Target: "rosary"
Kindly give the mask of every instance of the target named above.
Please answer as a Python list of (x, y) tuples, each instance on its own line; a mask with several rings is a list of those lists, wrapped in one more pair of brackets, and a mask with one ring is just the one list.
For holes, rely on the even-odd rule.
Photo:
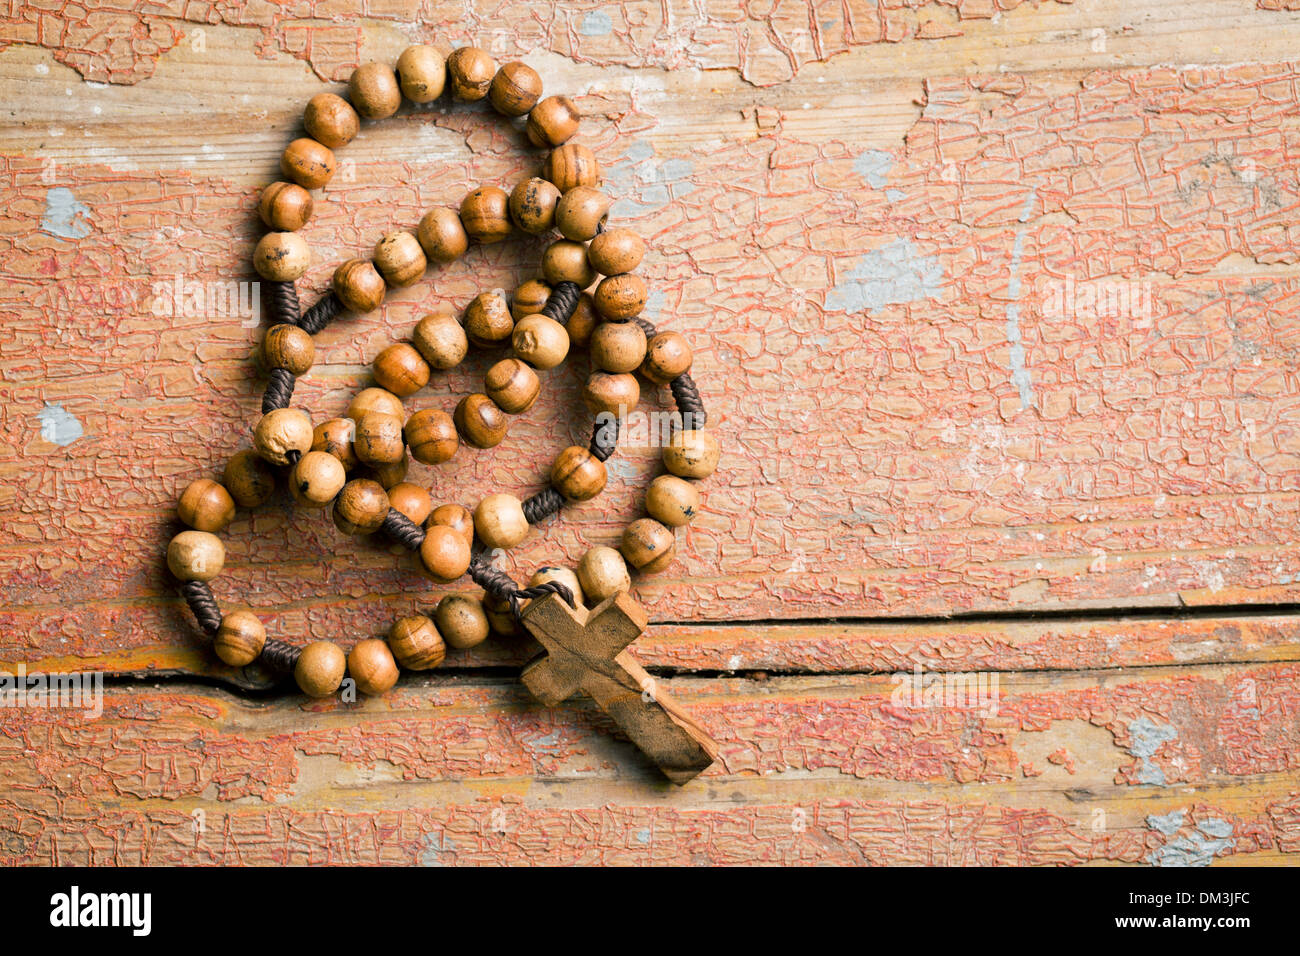
[[(684, 784), (713, 762), (717, 746), (626, 650), (648, 625), (646, 613), (629, 595), (630, 569), (649, 575), (665, 569), (675, 557), (675, 528), (689, 524), (701, 504), (695, 482), (713, 473), (720, 454), (690, 372), (693, 352), (680, 332), (660, 332), (640, 315), (647, 300), (646, 282), (635, 273), (647, 247), (632, 230), (606, 228), (611, 199), (598, 189), (602, 173), (591, 149), (571, 141), (579, 126), (579, 112), (566, 96), (541, 97), (541, 77), (523, 62), (498, 65), (485, 50), (464, 46), (446, 57), (429, 45), (404, 50), (394, 68), (372, 61), (352, 72), (347, 99), (327, 92), (311, 97), (303, 116), (307, 137), (296, 139), (281, 154), (282, 180), (264, 188), (257, 208), (269, 230), (254, 248), (254, 268), (266, 282), (272, 324), (262, 343), (262, 359), (270, 371), (252, 444), (228, 461), (221, 480), (197, 478), (178, 497), (177, 515), (187, 527), (168, 542), (167, 565), (220, 660), (238, 668), (257, 662), (293, 675), (302, 693), (319, 698), (336, 694), (347, 675), (364, 694), (382, 694), (396, 683), (400, 669), (427, 670), (443, 662), (447, 646), (465, 649), (522, 624), (544, 648), (522, 671), (521, 681), (542, 704), (552, 707), (580, 691), (589, 695), (675, 784)], [(490, 184), (471, 190), (458, 209), (434, 207), (413, 232), (395, 230), (379, 240), (370, 259), (350, 258), (333, 272), (332, 291), (302, 312), (294, 283), (310, 266), (310, 248), (298, 232), (312, 217), (314, 191), (329, 182), (336, 168), (334, 152), (358, 135), (361, 119), (380, 120), (396, 114), (404, 96), (416, 104), (433, 102), (447, 89), (455, 102), (487, 100), (500, 115), (523, 120), (529, 142), (548, 151), (540, 178), (525, 179), (508, 192)], [(332, 508), (333, 523), (343, 534), (383, 533), (417, 555), (425, 576), (446, 585), (466, 574), (486, 593), (483, 599), (447, 594), (431, 613), (395, 620), (385, 639), (361, 639), (348, 654), (329, 640), (298, 646), (272, 636), (251, 609), (221, 611), (209, 584), (225, 566), (221, 533), (240, 507), (256, 508), (273, 497), (279, 472), (287, 469), (291, 497), (305, 508)], [(316, 334), (345, 312), (368, 313), (381, 306), (387, 290), (417, 283), (431, 263), (452, 263), (474, 242), (499, 243), (517, 229), (532, 236), (560, 232), (542, 255), (542, 278), (523, 282), (508, 300), (500, 291), (478, 294), (459, 319), (447, 308), (422, 317), (406, 341), (388, 345), (372, 361), (375, 384), (355, 395), (344, 416), (314, 424), (307, 412), (290, 406), (295, 381), (313, 367)], [(511, 549), (569, 500), (588, 501), (603, 490), (621, 419), (641, 398), (635, 373), (670, 390), (681, 420), (661, 452), (666, 471), (646, 489), (645, 516), (627, 525), (618, 548), (592, 547), (575, 568), (542, 568), (523, 589), (488, 559), (489, 551)], [(593, 368), (582, 394), (596, 421), (589, 447), (568, 446), (554, 459), (547, 487), (523, 500), (505, 492), (486, 495), (472, 510), (453, 502), (435, 507), (428, 490), (405, 479), (410, 457), (432, 466), (451, 460), (462, 443), (485, 450), (505, 439), (511, 415), (525, 414), (537, 401), (543, 372), (561, 365), (572, 346), (587, 347)], [(402, 401), (463, 360), (470, 347), (512, 350), (486, 371), (483, 392), (462, 397), (452, 413), (429, 407), (407, 415)]]

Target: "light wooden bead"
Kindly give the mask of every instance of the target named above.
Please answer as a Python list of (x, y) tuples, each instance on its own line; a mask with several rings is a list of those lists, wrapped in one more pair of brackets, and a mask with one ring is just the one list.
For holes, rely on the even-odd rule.
[(473, 516), (469, 510), (458, 504), (448, 503), (438, 507), (433, 511), (425, 525), (426, 529), (432, 526), (442, 526), (450, 528), (462, 536), (472, 546), (475, 532)]
[(447, 60), (448, 81), (453, 99), (462, 102), (472, 102), (480, 100), (487, 96), (496, 71), (496, 63), (486, 51), (476, 47), (462, 47), (452, 52)]
[(589, 343), (589, 351), (593, 365), (606, 372), (619, 373), (632, 372), (640, 366), (646, 355), (646, 336), (640, 326), (633, 322), (603, 322), (592, 332)]
[(510, 234), (511, 226), (509, 215), (509, 195), (496, 186), (480, 186), (466, 196), (460, 208), (460, 219), (467, 235), (483, 244), (499, 242)]
[(470, 303), (465, 312), (464, 329), (470, 341), (475, 345), (482, 348), (491, 348), (502, 344), (510, 338), (514, 328), (514, 320), (504, 295), (499, 291), (480, 293)]
[(428, 518), (433, 508), (432, 498), (428, 490), (411, 482), (400, 482), (387, 490), (390, 507), (400, 512), (417, 525), (422, 525)]
[(596, 371), (589, 376), (583, 390), (584, 403), (593, 414), (609, 414), (621, 417), (635, 409), (639, 401), (640, 386), (635, 376), (629, 373), (612, 373)]
[(425, 529), (425, 536), (420, 548), (420, 559), (426, 574), (435, 581), (446, 583), (456, 580), (468, 570), (471, 557), (470, 545), (461, 534), (451, 528), (439, 525), (435, 525)]
[(423, 316), (412, 333), (413, 344), (423, 358), (433, 369), (444, 370), (455, 368), (465, 357), (468, 350), (468, 338), (462, 326), (449, 309)]
[(372, 638), (359, 641), (347, 655), (347, 671), (361, 693), (369, 695), (378, 695), (390, 690), (397, 682), (399, 675), (398, 666), (387, 644), (381, 640)]
[(526, 316), (516, 324), (512, 334), (512, 344), (517, 357), (542, 370), (552, 369), (564, 362), (569, 350), (569, 337), (562, 324), (540, 313)]
[(675, 554), (675, 536), (669, 528), (653, 518), (642, 518), (631, 523), (624, 532), (620, 546), (623, 556), (631, 566), (644, 573), (656, 573), (665, 569), (671, 562)]
[(566, 330), (570, 337), (571, 345), (580, 348), (586, 348), (589, 343), (591, 333), (602, 320), (595, 308), (591, 295), (584, 291), (580, 296), (573, 314), (566, 323)]
[(659, 332), (648, 341), (646, 356), (640, 368), (641, 373), (651, 380), (659, 384), (669, 383), (689, 370), (693, 360), (693, 354), (686, 337), (677, 331)]
[(275, 492), (276, 476), (272, 466), (253, 449), (243, 449), (235, 454), (228, 462), (223, 474), (223, 484), (238, 505), (245, 508), (255, 508), (267, 502)]
[(601, 182), (601, 170), (594, 154), (589, 148), (580, 144), (567, 143), (553, 150), (549, 155), (543, 167), (543, 177), (553, 183), (563, 193), (580, 186), (595, 186)]
[(540, 313), (547, 303), (553, 290), (546, 282), (538, 279), (532, 279), (526, 281), (517, 287), (511, 299), (511, 309), (512, 317), (517, 321), (528, 315)]
[(356, 421), (369, 412), (374, 411), (396, 416), (401, 419), (405, 418), (404, 406), (397, 396), (385, 389), (377, 387), (369, 387), (360, 391), (352, 400), (346, 412), (346, 417)]
[(501, 442), (506, 436), (509, 424), (506, 415), (487, 395), (476, 393), (463, 397), (456, 407), (453, 417), (457, 430), (463, 439), (473, 447), (484, 449), (493, 447)]
[(405, 441), (414, 457), (423, 464), (436, 465), (451, 459), (459, 447), (459, 437), (452, 417), (440, 409), (426, 408), (413, 413), (407, 421), (403, 429)]
[(422, 104), (431, 102), (441, 95), (445, 87), (447, 76), (446, 60), (436, 48), (428, 45), (414, 45), (405, 49), (396, 62), (396, 72), (402, 94), (414, 103)]
[(542, 79), (536, 71), (522, 62), (514, 61), (505, 64), (498, 70), (491, 83), (489, 91), (490, 101), (495, 110), (505, 116), (516, 117), (529, 113), (537, 103), (543, 88)]
[(457, 211), (447, 207), (436, 207), (425, 214), (417, 229), (417, 237), (427, 256), (430, 261), (445, 264), (456, 260), (466, 252), (469, 242), (469, 237)]
[(266, 642), (266, 630), (261, 620), (251, 610), (241, 609), (227, 613), (223, 616), (214, 640), (214, 649), (218, 657), (226, 664), (235, 667), (242, 667), (252, 663), (260, 654)]
[(346, 673), (347, 659), (341, 648), (329, 641), (316, 641), (302, 648), (294, 670), (295, 681), (305, 695), (315, 698), (328, 697), (338, 690)]
[(254, 431), (254, 447), (263, 458), (275, 465), (285, 465), (289, 463), (288, 453), (293, 450), (304, 453), (310, 450), (313, 439), (313, 427), (309, 416), (300, 410), (292, 408), (273, 409), (262, 417)]
[(346, 483), (346, 470), (337, 457), (325, 451), (308, 451), (299, 460), (290, 473), (289, 486), (295, 500), (307, 507), (324, 507), (330, 503)]
[(479, 538), (487, 547), (508, 549), (520, 543), (527, 535), (529, 528), (520, 499), (505, 493), (493, 493), (484, 498), (474, 511), (474, 527)]
[(524, 232), (535, 235), (545, 233), (554, 227), (557, 206), (562, 194), (554, 184), (543, 178), (530, 178), (519, 183), (510, 194), (509, 211), (513, 223)]
[(591, 240), (598, 235), (607, 219), (612, 200), (602, 192), (591, 187), (579, 186), (565, 193), (558, 204), (556, 212), (556, 223), (559, 230), (566, 239), (581, 241)]
[(167, 548), (166, 559), (170, 571), (180, 581), (209, 581), (219, 575), (224, 566), (225, 550), (220, 538), (209, 532), (189, 530), (181, 532), (172, 538)]
[(644, 279), (633, 273), (605, 277), (596, 288), (593, 297), (597, 310), (607, 319), (618, 321), (631, 319), (640, 314), (644, 307), (648, 296), (648, 290)]
[(368, 119), (382, 119), (393, 115), (401, 105), (401, 90), (394, 72), (387, 64), (371, 62), (362, 65), (352, 72), (349, 82), (349, 100), (359, 115)]
[(409, 457), (404, 450), (400, 459), (392, 463), (376, 464), (370, 466), (371, 477), (381, 485), (386, 491), (405, 481), (409, 468)]
[(262, 220), (270, 229), (287, 232), (293, 232), (304, 226), (311, 217), (314, 205), (313, 199), (308, 191), (295, 183), (283, 182), (276, 182), (264, 187), (259, 200), (259, 214)]
[(182, 522), (195, 530), (209, 532), (219, 532), (229, 524), (235, 513), (235, 501), (231, 494), (221, 483), (203, 477), (192, 482), (185, 488), (178, 500), (177, 513)]
[(405, 444), (403, 436), (403, 421), (396, 416), (380, 412), (368, 412), (357, 421), (354, 442), (354, 452), (362, 463), (374, 466), (397, 463), (405, 453)]
[(628, 592), (631, 587), (630, 577), (624, 557), (613, 548), (601, 546), (593, 548), (586, 552), (580, 560), (577, 569), (577, 575), (587, 597), (594, 605), (620, 592)]
[(591, 240), (588, 250), (588, 259), (594, 269), (602, 275), (611, 276), (632, 272), (642, 261), (646, 248), (645, 242), (638, 234), (628, 229), (613, 229), (602, 233)]
[(262, 348), (263, 359), (268, 368), (284, 369), (296, 376), (302, 375), (313, 366), (315, 354), (315, 346), (311, 335), (298, 326), (282, 323), (274, 326), (269, 329), (263, 339)]
[(529, 587), (537, 587), (547, 583), (556, 582), (569, 588), (576, 606), (581, 608), (586, 600), (583, 588), (578, 577), (573, 570), (564, 567), (552, 566), (542, 566), (529, 578)]
[(272, 232), (264, 235), (257, 243), (253, 257), (254, 266), (259, 275), (268, 281), (285, 282), (295, 281), (307, 271), (311, 260), (310, 249), (306, 241), (299, 234), (292, 232)]
[(435, 622), (446, 643), (455, 649), (468, 649), (480, 644), (488, 637), (490, 630), (489, 623), (481, 601), (465, 595), (445, 595), (435, 609)]
[(403, 668), (416, 671), (437, 667), (445, 658), (445, 645), (442, 636), (429, 618), (417, 615), (398, 619), (390, 629), (387, 642), (397, 662)]
[(569, 140), (578, 130), (580, 122), (580, 115), (574, 103), (566, 96), (559, 95), (548, 97), (540, 101), (530, 110), (525, 132), (535, 147), (557, 147)]
[(414, 284), (422, 277), (427, 266), (426, 256), (416, 236), (408, 232), (398, 231), (385, 236), (376, 244), (373, 255), (374, 264), (388, 285), (394, 287), (404, 287)]
[(485, 391), (495, 404), (508, 414), (519, 414), (531, 408), (540, 393), (540, 381), (535, 371), (527, 363), (515, 358), (508, 358), (498, 362), (489, 368), (485, 376)]
[(518, 636), (525, 632), (515, 617), (508, 599), (497, 598), (491, 595), (485, 595), (483, 602), (484, 611), (492, 633), (505, 637)]
[(646, 510), (648, 514), (668, 527), (673, 528), (689, 524), (698, 512), (700, 504), (700, 495), (697, 486), (675, 475), (660, 475), (650, 484), (646, 494)]
[(553, 286), (565, 281), (575, 282), (581, 289), (590, 286), (595, 280), (596, 274), (587, 260), (586, 247), (581, 243), (570, 240), (558, 240), (547, 247), (542, 256), (542, 271), (547, 282)]
[(373, 480), (360, 478), (347, 482), (334, 501), (333, 518), (336, 528), (346, 534), (369, 534), (379, 529), (389, 509), (389, 500), (382, 485)]
[(395, 343), (380, 351), (372, 363), (372, 372), (377, 383), (399, 397), (406, 397), (418, 391), (428, 383), (431, 373), (429, 365), (413, 345), (405, 343)]
[(550, 475), (552, 484), (564, 497), (580, 501), (588, 500), (596, 496), (604, 488), (607, 478), (606, 466), (589, 449), (579, 446), (570, 446), (560, 453), (554, 461)]
[(286, 147), (281, 156), (280, 167), (282, 174), (307, 190), (321, 188), (329, 182), (336, 169), (336, 161), (333, 153), (329, 148), (313, 139), (304, 137), (294, 140)]
[(336, 458), (342, 465), (345, 471), (349, 471), (356, 467), (358, 463), (353, 447), (353, 442), (355, 435), (355, 422), (348, 418), (334, 418), (321, 423), (314, 428), (311, 450), (325, 452)]
[(710, 476), (716, 468), (720, 457), (720, 444), (712, 433), (703, 429), (683, 429), (673, 434), (661, 454), (665, 466), (672, 474), (685, 478), (701, 479)]
[(357, 258), (344, 261), (334, 272), (332, 282), (333, 291), (348, 310), (363, 314), (377, 309), (383, 302), (387, 288), (383, 278), (370, 260)]
[(309, 136), (332, 150), (346, 146), (359, 133), (360, 119), (355, 109), (343, 97), (330, 93), (318, 93), (310, 99), (304, 112), (304, 126)]

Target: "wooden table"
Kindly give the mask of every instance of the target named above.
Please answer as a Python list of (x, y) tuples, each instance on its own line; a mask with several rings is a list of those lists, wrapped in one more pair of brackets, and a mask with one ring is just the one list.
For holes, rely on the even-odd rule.
[[(107, 673), (103, 713), (0, 709), (0, 863), (1295, 863), (1300, 849), (1300, 231), (1300, 73), (1294, 0), (1083, 0), (1070, 4), (986, 0), (709, 4), (648, 0), (475, 6), (372, 3), (359, 19), (343, 4), (122, 4), (109, 10), (13, 4), (0, 17), (0, 659), (11, 669)], [(620, 217), (650, 238), (651, 320), (686, 333), (726, 457), (672, 570), (636, 585), (654, 623), (636, 653), (721, 744), (720, 762), (683, 790), (670, 787), (591, 705), (535, 706), (516, 683), (525, 642), (493, 641), (379, 698), (347, 706), (251, 689), (260, 676), (223, 669), (208, 652), (162, 563), (177, 491), (247, 445), (265, 376), (253, 358), (260, 318), (213, 299), (226, 283), (250, 283), (257, 200), (312, 93), (336, 89), (359, 60), (392, 59), (411, 40), (480, 45), (535, 65), (551, 90), (576, 94)], [(480, 182), (513, 182), (537, 165), (517, 134), (477, 109), (436, 106), (364, 130), (305, 232), (316, 258), (302, 288), (322, 291), (334, 264)], [(254, 604), (287, 640), (368, 638), (437, 596), (394, 547), (337, 535), (327, 518), (275, 503), (231, 526), (221, 600)], [(319, 363), (294, 396), (319, 418), (341, 413), (374, 353), (430, 309), (533, 274), (539, 243), (487, 248), (318, 337)], [(543, 400), (493, 453), (462, 453), (449, 469), (416, 469), (439, 499), (471, 503), (489, 488), (529, 493), (562, 440), (588, 427), (575, 409), (586, 361), (550, 373)], [(512, 556), (515, 578), (616, 539), (659, 460), (634, 434), (612, 462), (609, 492), (551, 522)], [(487, 362), (481, 354), (448, 379), (452, 394), (471, 391)]]

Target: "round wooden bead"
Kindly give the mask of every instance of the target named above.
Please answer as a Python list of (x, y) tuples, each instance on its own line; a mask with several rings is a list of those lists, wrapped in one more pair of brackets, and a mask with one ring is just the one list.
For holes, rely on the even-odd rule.
[(395, 343), (380, 351), (372, 363), (372, 372), (377, 383), (399, 397), (406, 397), (418, 391), (428, 383), (432, 369), (413, 345), (405, 343)]
[(209, 532), (219, 532), (229, 524), (235, 513), (235, 501), (231, 494), (221, 483), (203, 477), (192, 482), (185, 488), (178, 500), (177, 513), (182, 522), (195, 530)]
[(393, 115), (401, 105), (401, 90), (394, 71), (385, 64), (371, 62), (362, 65), (352, 72), (349, 82), (349, 98), (357, 113), (368, 119), (382, 119)]
[(399, 676), (398, 666), (387, 644), (381, 640), (372, 638), (359, 641), (347, 655), (347, 671), (361, 693), (369, 695), (376, 695), (384, 693), (395, 685)]
[(598, 603), (620, 592), (628, 592), (632, 586), (626, 563), (619, 551), (609, 547), (600, 546), (588, 550), (580, 560), (577, 569), (577, 575), (588, 599), (594, 603)]
[(535, 147), (557, 147), (569, 140), (576, 132), (580, 123), (580, 115), (575, 104), (567, 97), (559, 95), (548, 97), (540, 101), (530, 110), (525, 132)]
[(396, 62), (396, 72), (402, 94), (414, 103), (424, 104), (435, 100), (444, 91), (447, 75), (446, 60), (436, 48), (428, 45), (414, 45), (405, 49)]
[(580, 296), (574, 312), (566, 324), (566, 330), (570, 337), (571, 344), (576, 347), (583, 348), (588, 346), (591, 333), (602, 320), (595, 308), (591, 295), (584, 291)]
[(398, 619), (390, 629), (387, 641), (390, 649), (401, 667), (410, 670), (427, 670), (438, 666), (445, 658), (445, 643), (430, 618), (417, 615)]
[(703, 429), (683, 429), (673, 434), (661, 454), (665, 466), (672, 474), (685, 478), (701, 479), (710, 476), (716, 468), (720, 457), (720, 445), (711, 432)]
[(562, 194), (554, 184), (543, 178), (530, 178), (519, 183), (510, 194), (509, 213), (514, 224), (524, 232), (535, 235), (545, 233), (554, 227), (557, 206)]
[(594, 154), (589, 148), (580, 144), (567, 143), (553, 150), (549, 155), (543, 167), (543, 177), (553, 183), (563, 193), (579, 186), (596, 186), (601, 180), (601, 170)]
[(700, 504), (700, 493), (694, 484), (674, 475), (660, 475), (650, 484), (646, 494), (646, 510), (648, 514), (668, 527), (673, 528), (689, 524), (698, 512)]
[(310, 450), (313, 439), (313, 427), (309, 416), (300, 410), (291, 408), (282, 408), (273, 410), (262, 416), (254, 432), (254, 447), (263, 458), (275, 465), (285, 465), (289, 463), (289, 452), (295, 450), (302, 454)]
[(180, 581), (209, 581), (219, 575), (224, 565), (225, 551), (220, 538), (210, 532), (189, 530), (181, 532), (172, 538), (167, 548), (166, 559), (170, 571)]
[(542, 256), (542, 271), (547, 282), (553, 286), (565, 281), (575, 282), (580, 288), (585, 288), (595, 281), (596, 274), (587, 260), (586, 247), (581, 243), (570, 240), (558, 240), (547, 247)]
[(618, 321), (630, 319), (640, 314), (645, 305), (648, 294), (646, 283), (641, 277), (633, 273), (605, 277), (596, 288), (593, 297), (597, 309), (606, 319)]
[(329, 641), (316, 641), (303, 648), (294, 669), (294, 677), (300, 689), (307, 695), (314, 698), (328, 697), (339, 689), (346, 671), (347, 659), (341, 648)]
[(435, 609), (436, 626), (449, 646), (459, 649), (467, 649), (482, 643), (489, 635), (489, 623), (481, 601), (465, 595), (445, 595)]
[(349, 418), (334, 418), (321, 423), (314, 428), (311, 450), (325, 452), (336, 458), (342, 465), (345, 471), (349, 471), (357, 466), (358, 460), (353, 449), (353, 441), (355, 434), (355, 422)]
[(433, 511), (425, 525), (426, 529), (434, 525), (448, 527), (460, 534), (472, 547), (475, 532), (473, 515), (465, 508), (459, 504), (449, 503), (438, 507)]
[(526, 316), (516, 324), (512, 334), (512, 345), (517, 357), (542, 370), (552, 369), (564, 362), (569, 350), (569, 337), (562, 324), (540, 313)]
[(495, 110), (503, 115), (511, 117), (522, 116), (532, 110), (537, 103), (543, 88), (542, 79), (536, 71), (522, 62), (514, 61), (505, 64), (498, 70), (491, 83), (489, 91), (490, 101)]
[(621, 417), (635, 409), (639, 401), (640, 386), (635, 376), (629, 373), (612, 373), (597, 371), (590, 375), (584, 387), (583, 394), (584, 403), (593, 414), (609, 414)]
[(403, 421), (396, 416), (380, 412), (368, 412), (357, 421), (354, 442), (354, 451), (359, 461), (370, 466), (397, 463), (405, 453), (405, 444), (403, 436)]
[(256, 245), (253, 257), (254, 266), (259, 275), (268, 281), (285, 282), (295, 281), (307, 271), (311, 259), (309, 246), (299, 234), (292, 232), (272, 232), (264, 235)]
[(604, 322), (595, 329), (590, 337), (589, 348), (592, 363), (603, 371), (617, 373), (632, 372), (640, 366), (646, 354), (646, 337), (640, 326), (633, 322)]
[(345, 416), (356, 421), (368, 412), (377, 411), (404, 419), (405, 413), (401, 400), (397, 396), (385, 389), (377, 387), (369, 387), (358, 392), (349, 405)]
[(310, 99), (304, 112), (304, 126), (309, 136), (331, 150), (347, 145), (359, 133), (360, 119), (355, 109), (344, 98), (332, 93), (318, 93)]
[(515, 618), (508, 599), (497, 598), (491, 595), (486, 595), (483, 599), (483, 608), (492, 633), (502, 636), (516, 636), (523, 633), (523, 629)]
[(282, 174), (307, 190), (318, 189), (329, 183), (336, 169), (336, 162), (332, 150), (313, 139), (304, 137), (294, 140), (286, 147), (281, 156), (280, 167)]
[(489, 368), (485, 376), (485, 390), (487, 395), (496, 405), (509, 414), (519, 414), (528, 410), (535, 402), (540, 392), (540, 381), (534, 369), (520, 359), (508, 358), (498, 362)]
[(644, 241), (632, 230), (620, 228), (606, 231), (592, 239), (588, 249), (588, 259), (593, 268), (602, 275), (611, 276), (632, 272), (641, 262), (646, 249)]
[(505, 413), (485, 394), (476, 393), (464, 397), (458, 403), (454, 412), (453, 419), (458, 432), (465, 441), (474, 447), (482, 449), (494, 447), (504, 439), (508, 430), (508, 420)]
[(511, 309), (512, 317), (517, 321), (528, 315), (540, 313), (547, 303), (552, 292), (551, 286), (539, 279), (530, 279), (521, 284), (515, 291), (511, 299)]
[(453, 99), (462, 102), (471, 102), (480, 100), (487, 96), (496, 71), (495, 60), (484, 50), (473, 47), (462, 47), (452, 52), (447, 60), (448, 79)]
[(335, 499), (333, 519), (338, 530), (346, 534), (369, 534), (380, 528), (389, 508), (389, 500), (382, 485), (370, 479), (353, 479), (345, 484), (342, 490)]
[(495, 186), (480, 186), (468, 194), (462, 202), (459, 215), (466, 233), (472, 238), (484, 244), (495, 243), (507, 237), (511, 230), (509, 214), (509, 197), (505, 191)]
[(425, 361), (434, 369), (445, 370), (455, 367), (465, 358), (468, 350), (468, 338), (462, 326), (449, 309), (423, 316), (417, 324), (412, 335), (413, 344)]
[(579, 579), (573, 570), (564, 567), (552, 566), (543, 566), (534, 573), (529, 580), (529, 588), (553, 582), (560, 583), (569, 589), (576, 607), (582, 607), (585, 602), (585, 595)]
[(464, 329), (470, 341), (475, 345), (482, 348), (489, 348), (502, 344), (511, 337), (514, 327), (514, 321), (504, 294), (499, 291), (480, 293), (470, 303), (466, 310), (464, 320)]
[(631, 566), (644, 573), (654, 573), (664, 570), (671, 562), (675, 553), (675, 537), (670, 529), (658, 521), (651, 518), (642, 518), (631, 523), (624, 532), (620, 546), (623, 556)]
[(602, 192), (591, 187), (579, 186), (564, 194), (558, 204), (556, 211), (556, 223), (559, 230), (566, 239), (581, 241), (591, 240), (598, 235), (607, 219), (612, 200)]
[(407, 421), (403, 429), (405, 441), (414, 457), (423, 464), (436, 465), (451, 459), (459, 447), (459, 437), (452, 417), (440, 409), (426, 408), (413, 413)]
[(593, 498), (604, 488), (607, 479), (606, 466), (586, 448), (574, 445), (567, 448), (558, 455), (553, 464), (550, 477), (554, 488), (567, 498), (583, 501)]
[(411, 482), (400, 482), (387, 490), (390, 507), (400, 512), (417, 525), (422, 525), (429, 516), (433, 508), (432, 498), (428, 490)]
[(370, 465), (371, 475), (386, 491), (406, 480), (409, 467), (409, 457), (404, 450), (400, 460), (390, 463)]
[(223, 615), (217, 634), (214, 639), (214, 649), (218, 657), (229, 666), (242, 667), (252, 663), (260, 654), (266, 642), (266, 630), (261, 620), (251, 610), (241, 609)]
[(446, 583), (456, 580), (468, 570), (471, 557), (470, 545), (461, 534), (451, 528), (439, 525), (434, 525), (425, 529), (425, 536), (420, 548), (420, 557), (422, 565), (427, 575), (438, 582)]
[(417, 237), (427, 256), (430, 261), (444, 264), (454, 261), (464, 254), (468, 247), (469, 237), (457, 211), (447, 207), (436, 207), (425, 214), (417, 229)]
[(487, 547), (508, 549), (518, 544), (526, 537), (529, 527), (527, 519), (524, 514), (521, 501), (513, 495), (502, 493), (493, 493), (484, 498), (474, 511), (474, 527), (479, 538)]
[(332, 282), (333, 291), (346, 308), (356, 313), (367, 313), (379, 307), (383, 302), (386, 292), (386, 284), (383, 278), (370, 260), (355, 258), (343, 262), (334, 272)]
[(276, 481), (275, 473), (270, 464), (253, 449), (243, 449), (231, 457), (224, 470), (222, 483), (239, 506), (247, 508), (256, 508), (268, 501), (274, 493)]
[(268, 367), (284, 369), (296, 376), (301, 375), (308, 371), (314, 362), (315, 350), (314, 342), (310, 334), (298, 326), (282, 323), (271, 327), (264, 337), (262, 345), (263, 360)]
[(346, 483), (346, 470), (338, 458), (326, 451), (308, 451), (299, 460), (290, 473), (289, 486), (296, 501), (308, 507), (324, 507), (330, 503)]
[(399, 231), (388, 234), (376, 244), (373, 255), (374, 264), (388, 285), (394, 287), (404, 287), (416, 283), (423, 275), (427, 265), (426, 256), (416, 236), (408, 232)]
[(311, 217), (314, 204), (310, 192), (295, 183), (283, 182), (276, 182), (264, 187), (259, 202), (259, 214), (263, 222), (272, 230), (290, 232), (300, 229)]
[(672, 381), (688, 371), (693, 361), (693, 354), (686, 337), (677, 331), (659, 332), (648, 341), (646, 356), (640, 368), (641, 373), (655, 383), (664, 384)]

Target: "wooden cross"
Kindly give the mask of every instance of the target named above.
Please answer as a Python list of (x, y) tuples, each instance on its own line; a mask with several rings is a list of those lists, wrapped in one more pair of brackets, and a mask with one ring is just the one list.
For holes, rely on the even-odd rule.
[(587, 693), (658, 766), (672, 782), (681, 786), (707, 768), (716, 758), (717, 745), (654, 680), (626, 649), (649, 625), (645, 611), (627, 593), (619, 592), (590, 611), (582, 607), (573, 610), (555, 593), (532, 601), (522, 613), (523, 623), (546, 650), (524, 667), (521, 679), (530, 692), (544, 705), (555, 706), (579, 691)]

